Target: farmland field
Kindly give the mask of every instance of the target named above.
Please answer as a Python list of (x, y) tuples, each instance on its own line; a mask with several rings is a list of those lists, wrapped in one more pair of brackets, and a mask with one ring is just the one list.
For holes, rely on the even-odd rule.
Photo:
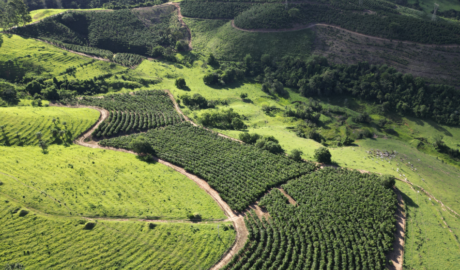
[[(39, 141), (36, 135), (39, 131), (42, 135), (42, 139), (49, 143), (63, 143), (64, 140), (72, 141), (94, 124), (99, 119), (99, 111), (92, 109), (78, 109), (54, 107), (42, 107), (21, 106), (10, 108), (0, 108), (0, 126), (5, 126), (1, 132), (0, 143), (4, 145), (37, 145)], [(66, 135), (58, 135), (59, 130), (67, 131)]]
[[(44, 215), (33, 210), (26, 208), (22, 202), (17, 202), (0, 194), (0, 218), (2, 226), (2, 232), (0, 236), (0, 264), (21, 262), (28, 269), (135, 269), (139, 268), (158, 269), (206, 269), (213, 265), (232, 244), (235, 237), (234, 230), (227, 228), (228, 223), (212, 224), (155, 223), (127, 221), (91, 220), (58, 216)], [(95, 224), (94, 228), (86, 223)]]
[(39, 147), (1, 147), (0, 163), (5, 165), (0, 168), (0, 181), (4, 183), (0, 188), (0, 193), (4, 194), (28, 207), (36, 209), (44, 213), (66, 216), (139, 218), (150, 219), (178, 219), (186, 220), (190, 214), (199, 213), (203, 220), (215, 219), (222, 220), (225, 216), (216, 203), (190, 179), (161, 164), (149, 164), (137, 159), (134, 155), (98, 149), (92, 149), (74, 145), (69, 147), (57, 146), (50, 146), (48, 154), (44, 155)]

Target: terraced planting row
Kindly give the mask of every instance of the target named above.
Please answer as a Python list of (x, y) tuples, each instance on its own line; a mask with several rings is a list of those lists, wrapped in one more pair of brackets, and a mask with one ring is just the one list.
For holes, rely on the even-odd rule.
[(229, 228), (229, 224), (158, 224), (143, 222), (132, 222), (128, 221), (120, 222), (99, 220), (90, 222), (84, 219), (47, 216), (42, 215), (21, 207), (20, 203), (13, 202), (8, 198), (0, 195), (0, 222), (2, 227), (0, 237), (0, 265), (19, 262), (27, 269), (209, 269), (232, 244), (234, 240), (234, 231)]
[[(234, 210), (242, 211), (266, 192), (269, 188), (283, 183), (288, 180), (314, 170), (316, 167), (313, 163), (299, 162), (294, 161), (282, 155), (276, 155), (250, 145), (242, 144), (221, 137), (216, 134), (202, 128), (184, 122), (180, 124), (159, 129), (150, 130), (144, 135), (155, 151), (158, 157), (181, 167), (207, 181)], [(129, 149), (129, 142), (140, 135), (132, 135), (100, 141), (101, 146), (105, 146)]]
[(71, 105), (83, 105), (100, 107), (109, 110), (109, 116), (95, 131), (93, 136), (97, 137), (107, 137), (135, 131), (145, 130), (153, 128), (176, 124), (183, 121), (182, 116), (176, 111), (172, 102), (167, 93), (157, 90), (151, 90), (149, 91), (139, 91), (132, 94), (119, 94), (107, 96), (100, 98), (84, 98), (81, 100), (74, 99), (67, 103)]
[(295, 201), (299, 204), (294, 207), (278, 189), (274, 189), (261, 200), (259, 205), (267, 208), (271, 218), (267, 220), (259, 218), (251, 213), (247, 215), (246, 222), (249, 233), (249, 240), (243, 248), (224, 269), (384, 269), (386, 265), (385, 253), (391, 249), (395, 227), (396, 196), (392, 189), (384, 188), (380, 176), (365, 174), (355, 171), (329, 168), (305, 175), (282, 186)]
[(99, 112), (89, 109), (85, 109), (77, 110), (69, 108), (43, 107), (32, 107), (27, 106), (23, 107), (16, 107), (0, 108), (0, 144), (9, 146), (16, 145), (36, 145), (40, 142), (37, 133), (41, 132), (41, 139), (49, 143), (61, 143), (64, 141), (72, 141), (96, 122), (99, 116)]

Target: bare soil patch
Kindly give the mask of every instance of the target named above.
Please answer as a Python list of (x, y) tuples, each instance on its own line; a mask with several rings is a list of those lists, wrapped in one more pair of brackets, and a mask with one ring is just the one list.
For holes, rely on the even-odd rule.
[(397, 209), (395, 214), (396, 220), (396, 230), (394, 234), (393, 250), (387, 254), (387, 259), (392, 261), (392, 264), (389, 264), (388, 269), (393, 270), (403, 270), (404, 248), (405, 239), (406, 217), (404, 201), (402, 197), (401, 192), (395, 186), (394, 190), (397, 195), (398, 204)]
[(297, 203), (284, 189), (280, 188), (278, 188), (283, 195), (288, 199), (289, 203), (295, 206), (297, 205)]

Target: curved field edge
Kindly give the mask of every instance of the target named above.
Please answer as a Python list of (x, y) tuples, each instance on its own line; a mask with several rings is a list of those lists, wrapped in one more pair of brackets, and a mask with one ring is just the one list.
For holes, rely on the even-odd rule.
[[(98, 112), (90, 109), (77, 110), (68, 108), (19, 106), (21, 107), (10, 107), (0, 108), (0, 126), (4, 126), (0, 134), (0, 144), (7, 145), (37, 145), (39, 141), (37, 137), (36, 133), (40, 132), (42, 135), (42, 140), (47, 141), (48, 144), (53, 143), (61, 143), (68, 138), (71, 141), (79, 136), (83, 131), (88, 129), (99, 117)], [(53, 134), (53, 130), (62, 130), (70, 133), (65, 136), (61, 136), (58, 134)]]
[(147, 223), (145, 222), (92, 220), (93, 226), (87, 226), (87, 221), (77, 218), (44, 216), (24, 207), (19, 203), (13, 202), (0, 194), (1, 203), (0, 208), (2, 227), (2, 232), (0, 244), (0, 264), (11, 263), (20, 261), (27, 268), (33, 269), (68, 268), (86, 268), (97, 269), (146, 267), (150, 269), (205, 269), (212, 266), (234, 241), (234, 231), (227, 228), (230, 223), (212, 224)]

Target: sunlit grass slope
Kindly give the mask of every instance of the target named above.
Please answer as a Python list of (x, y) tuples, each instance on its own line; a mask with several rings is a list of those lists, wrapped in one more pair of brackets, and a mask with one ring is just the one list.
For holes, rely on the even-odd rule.
[(235, 237), (235, 231), (231, 229), (223, 230), (229, 223), (211, 224), (159, 223), (154, 225), (144, 222), (97, 220), (93, 229), (85, 229), (86, 220), (79, 218), (66, 218), (43, 215), (29, 209), (27, 215), (17, 209), (25, 210), (22, 204), (0, 195), (0, 222), (2, 227), (0, 237), (0, 265), (18, 262), (22, 263), (26, 269), (185, 269), (208, 269), (219, 260), (221, 255), (233, 244)]
[(184, 21), (191, 30), (192, 34), (192, 44), (194, 51), (205, 54), (213, 53), (218, 59), (233, 60), (242, 60), (246, 54), (250, 54), (254, 57), (259, 58), (263, 54), (269, 54), (273, 56), (281, 57), (287, 55), (304, 57), (309, 55), (314, 38), (314, 32), (308, 29), (299, 31), (290, 32), (268, 33), (254, 33), (241, 31), (233, 28), (229, 20), (211, 20), (184, 18)]
[(212, 198), (191, 180), (170, 168), (158, 163), (150, 164), (140, 160), (134, 155), (115, 151), (95, 149), (73, 145), (69, 147), (57, 146), (49, 147), (49, 154), (42, 154), (39, 147), (0, 147), (0, 165), (0, 181), (4, 182), (0, 187), (0, 193), (19, 201), (28, 207), (34, 208), (45, 213), (70, 216), (103, 217), (127, 217), (157, 219), (186, 219), (189, 214), (199, 213), (203, 219), (225, 219), (225, 215)]
[(0, 180), (4, 183), (0, 188), (0, 192), (20, 201), (27, 206), (49, 214), (112, 217), (127, 217), (157, 219), (186, 219), (189, 214), (199, 213), (203, 219), (225, 219), (223, 212), (205, 191), (201, 189), (191, 180), (170, 168), (158, 163), (151, 164), (138, 160), (135, 155), (108, 150), (94, 149), (74, 145), (69, 147), (55, 146), (49, 147), (49, 154), (42, 154), (39, 147), (1, 147), (0, 164), (5, 165), (0, 168)]
[(0, 78), (13, 81), (22, 76), (31, 77), (35, 77), (39, 76), (43, 77), (64, 76), (67, 68), (75, 67), (76, 71), (74, 75), (66, 75), (70, 81), (77, 79), (81, 80), (90, 79), (100, 75), (120, 72), (128, 68), (102, 61), (99, 61), (63, 50), (43, 42), (37, 41), (33, 39), (27, 39), (13, 34), (10, 38), (3, 36), (3, 43), (0, 50)]
[(34, 10), (30, 12), (30, 14), (32, 18), (32, 23), (54, 15), (62, 13), (68, 10), (69, 9), (41, 9), (37, 10)]
[[(44, 107), (18, 106), (20, 107), (4, 107), (0, 108), (0, 126), (4, 126), (4, 130), (0, 130), (0, 143), (7, 146), (12, 145), (38, 145), (39, 141), (35, 133), (42, 132), (42, 140), (47, 141), (48, 144), (55, 142), (60, 142), (58, 138), (52, 135), (52, 129), (69, 130), (71, 135), (71, 140), (76, 138), (85, 131), (89, 129), (98, 119), (100, 114), (97, 110), (84, 108)], [(52, 119), (57, 119), (53, 124)]]
[(401, 182), (397, 182), (397, 187), (401, 190), (406, 206), (406, 228), (404, 252), (404, 269), (460, 269), (460, 244), (458, 238), (460, 234), (460, 218), (449, 211), (417, 189), (411, 189), (409, 185)]

